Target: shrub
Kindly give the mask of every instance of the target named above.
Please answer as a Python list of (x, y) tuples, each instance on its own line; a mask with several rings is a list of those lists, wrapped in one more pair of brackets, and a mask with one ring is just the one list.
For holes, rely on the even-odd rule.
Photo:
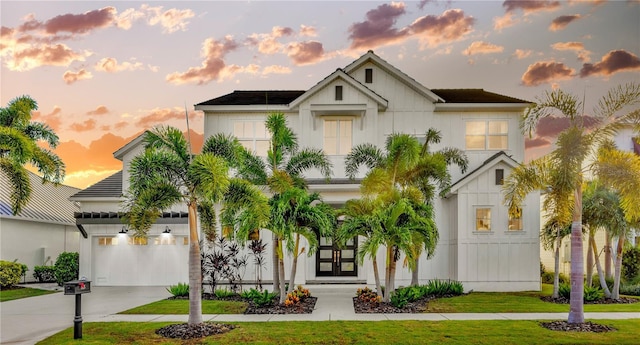
[(554, 272), (543, 272), (541, 276), (541, 282), (545, 284), (553, 284), (554, 280)]
[(78, 278), (79, 268), (79, 254), (76, 252), (62, 252), (57, 258), (54, 266), (55, 268), (55, 275), (56, 281), (59, 286), (62, 286), (64, 282), (67, 282)]
[(620, 294), (623, 295), (640, 296), (640, 284), (635, 284), (637, 285), (621, 285), (620, 288)]
[(0, 261), (0, 288), (6, 288), (11, 287), (19, 283), (20, 279), (22, 275), (22, 264), (14, 262), (4, 261)]
[(604, 298), (604, 293), (602, 289), (598, 286), (592, 287), (588, 286), (584, 286), (584, 293), (583, 298), (585, 302), (591, 302), (600, 300)]
[(179, 283), (176, 285), (172, 285), (168, 288), (165, 289), (175, 297), (188, 297), (189, 295), (189, 285), (186, 283)]
[(559, 296), (564, 298), (566, 299), (570, 299), (571, 286), (568, 284), (564, 283), (560, 283), (559, 288)]
[(377, 304), (381, 302), (382, 300), (381, 296), (377, 295), (374, 291), (367, 287), (363, 288), (358, 288), (356, 294), (356, 296), (360, 301), (373, 304)]
[(227, 289), (216, 289), (214, 293), (217, 298), (223, 298), (230, 297), (236, 295), (236, 293)]
[(259, 293), (255, 296), (254, 296), (252, 300), (257, 307), (261, 307), (266, 306), (272, 304), (274, 299), (278, 296), (276, 292), (270, 292), (266, 290), (265, 290), (261, 293)]
[(297, 288), (287, 295), (287, 297), (284, 302), (284, 305), (288, 307), (298, 304), (303, 301), (307, 298), (311, 296), (311, 295), (308, 289), (303, 288), (303, 286), (298, 284)]
[(54, 282), (56, 281), (55, 274), (55, 270), (54, 266), (34, 266), (34, 271), (33, 276), (37, 281), (41, 283)]
[(262, 293), (258, 290), (254, 288), (250, 288), (252, 289), (242, 291), (240, 295), (241, 297), (245, 299), (250, 299), (252, 300), (258, 295)]
[[(609, 289), (611, 290), (613, 287), (614, 283), (614, 279), (611, 277), (605, 277), (605, 282)], [(601, 287), (599, 277), (596, 273), (592, 278), (592, 285), (594, 286)]]
[(627, 249), (623, 252), (622, 267), (622, 276), (626, 282), (634, 280), (640, 273), (640, 247), (632, 247)]
[(463, 294), (464, 290), (462, 283), (454, 280), (439, 280), (430, 280), (425, 287), (426, 291), (425, 295), (432, 295), (438, 297), (450, 295), (457, 296)]

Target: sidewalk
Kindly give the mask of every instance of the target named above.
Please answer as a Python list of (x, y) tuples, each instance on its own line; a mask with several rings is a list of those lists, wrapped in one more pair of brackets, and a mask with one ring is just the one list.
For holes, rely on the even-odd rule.
[[(233, 314), (203, 315), (203, 320), (219, 322), (261, 322), (359, 320), (365, 321), (408, 320), (438, 321), (451, 320), (525, 320), (548, 319), (566, 319), (569, 313), (435, 313), (413, 314), (356, 314), (353, 309), (352, 298), (355, 294), (356, 285), (310, 285), (307, 286), (318, 299), (315, 309), (312, 314), (256, 315)], [(32, 344), (62, 330), (73, 326), (75, 296), (66, 296), (61, 293), (33, 297), (0, 303), (1, 323), (0, 344)], [(169, 297), (165, 287), (93, 287), (92, 292), (82, 296), (82, 312), (83, 322), (109, 322), (120, 321), (143, 322), (186, 322), (189, 315), (121, 315), (116, 313), (138, 306)], [(585, 319), (640, 319), (640, 312), (627, 312), (625, 313), (585, 313)], [(56, 289), (53, 284), (47, 288)]]

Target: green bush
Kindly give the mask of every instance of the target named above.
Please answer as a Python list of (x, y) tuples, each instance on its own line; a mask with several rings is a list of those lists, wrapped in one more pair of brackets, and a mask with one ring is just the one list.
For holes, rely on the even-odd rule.
[(218, 298), (223, 298), (230, 297), (236, 295), (236, 293), (230, 290), (226, 289), (216, 289), (214, 292), (215, 296)]
[(640, 275), (640, 247), (631, 247), (624, 250), (622, 260), (622, 273), (621, 277), (628, 282), (633, 280)]
[(559, 288), (559, 296), (564, 298), (566, 299), (570, 299), (571, 286), (568, 284), (564, 283), (560, 283)]
[[(613, 277), (605, 277), (605, 282), (610, 291), (611, 290), (613, 289), (614, 281)], [(596, 273), (592, 278), (592, 285), (594, 286), (601, 287), (599, 277)]]
[(6, 288), (11, 287), (19, 283), (23, 271), (22, 264), (14, 262), (4, 261), (0, 261), (0, 288)]
[(640, 284), (636, 284), (634, 285), (621, 285), (620, 288), (620, 294), (623, 295), (640, 296)]
[(186, 283), (179, 283), (176, 285), (172, 285), (168, 288), (165, 289), (175, 297), (188, 297), (189, 295), (189, 285)]
[(59, 286), (62, 286), (64, 282), (67, 282), (78, 278), (79, 268), (79, 254), (76, 252), (62, 252), (57, 258), (54, 266), (55, 268), (55, 275), (56, 281)]
[(432, 295), (438, 297), (449, 295), (457, 296), (463, 294), (464, 290), (462, 283), (454, 280), (439, 280), (430, 280), (424, 289), (426, 290), (422, 295)]
[(33, 276), (37, 281), (41, 283), (54, 282), (56, 281), (55, 274), (55, 270), (54, 266), (34, 266), (34, 271)]
[(604, 293), (602, 289), (598, 286), (592, 287), (584, 285), (584, 293), (583, 298), (585, 302), (591, 302), (601, 300), (604, 298)]
[(554, 280), (554, 272), (543, 272), (541, 275), (541, 282), (545, 284), (553, 284)]
[(278, 296), (278, 294), (274, 292), (270, 292), (266, 290), (265, 290), (261, 293), (259, 293), (255, 295), (252, 299), (254, 303), (257, 307), (261, 307), (266, 306), (272, 304), (274, 299)]
[(366, 303), (375, 304), (382, 302), (382, 298), (375, 292), (368, 287), (364, 287), (366, 288), (358, 288), (356, 292), (356, 297), (361, 301)]
[(252, 289), (242, 291), (240, 295), (241, 297), (245, 299), (250, 299), (252, 300), (258, 295), (262, 293), (258, 290), (254, 288), (250, 288)]
[(391, 293), (390, 298), (390, 303), (394, 306), (398, 308), (402, 308), (408, 304), (409, 300), (409, 290), (407, 289), (398, 289)]

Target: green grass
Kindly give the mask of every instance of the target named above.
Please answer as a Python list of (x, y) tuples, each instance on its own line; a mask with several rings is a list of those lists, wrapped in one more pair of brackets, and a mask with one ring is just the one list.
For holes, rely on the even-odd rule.
[[(119, 314), (189, 314), (189, 301), (185, 299), (170, 300), (165, 299), (121, 312)], [(247, 307), (247, 304), (243, 302), (209, 300), (202, 300), (202, 314), (243, 314)]]
[[(541, 292), (511, 292), (507, 293), (485, 292), (476, 292), (466, 295), (450, 298), (437, 299), (428, 303), (427, 312), (440, 313), (521, 313), (529, 312), (531, 313), (548, 312), (569, 312), (569, 304), (557, 304), (542, 301), (539, 297), (552, 294), (552, 285), (544, 284)], [(640, 302), (631, 304), (584, 304), (584, 312), (636, 312), (640, 311)]]
[(0, 302), (10, 301), (13, 300), (30, 297), (50, 294), (56, 292), (56, 291), (28, 288), (15, 288), (7, 290), (0, 290)]
[(558, 332), (548, 330), (540, 326), (538, 321), (387, 321), (353, 321), (234, 323), (239, 327), (227, 333), (190, 341), (169, 340), (154, 334), (155, 330), (171, 323), (85, 323), (83, 327), (83, 340), (73, 340), (73, 328), (67, 329), (44, 340), (37, 344), (141, 344), (280, 344), (466, 344), (535, 344), (637, 344), (640, 319), (632, 320), (600, 320), (595, 322), (615, 327), (616, 331), (605, 333)]

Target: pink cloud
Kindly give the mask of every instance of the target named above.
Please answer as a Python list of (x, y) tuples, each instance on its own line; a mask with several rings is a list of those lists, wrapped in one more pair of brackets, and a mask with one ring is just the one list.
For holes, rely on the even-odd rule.
[(144, 67), (142, 63), (138, 62), (131, 63), (126, 61), (120, 64), (119, 65), (117, 59), (113, 58), (103, 58), (95, 64), (94, 68), (97, 71), (107, 72), (112, 73), (129, 70), (130, 71), (143, 69)]
[(37, 67), (45, 65), (54, 66), (67, 66), (75, 61), (84, 61), (87, 56), (92, 54), (88, 52), (80, 53), (74, 51), (62, 43), (53, 45), (44, 45), (34, 46), (21, 50), (9, 54), (9, 61), (6, 61), (6, 65), (10, 70), (19, 71), (23, 71), (30, 70)]
[[(536, 127), (536, 132), (537, 136), (547, 138), (552, 138), (556, 136), (564, 130), (570, 126), (570, 119), (566, 117), (547, 116), (540, 119)], [(586, 116), (581, 116), (583, 124), (586, 128), (591, 128), (600, 122), (595, 117)]]
[(525, 138), (525, 148), (528, 149), (543, 147), (546, 147), (551, 145), (551, 141), (547, 139), (538, 137), (536, 137), (531, 139), (529, 138)]
[(275, 74), (288, 74), (292, 73), (291, 69), (287, 67), (278, 65), (270, 65), (272, 66), (267, 66), (263, 68), (262, 73), (262, 75)]
[(32, 111), (32, 121), (42, 122), (46, 124), (50, 127), (56, 132), (60, 131), (61, 125), (61, 116), (60, 118), (61, 111), (61, 107), (55, 106), (51, 113), (43, 114), (39, 111)]
[(582, 18), (582, 16), (578, 14), (574, 14), (576, 15), (566, 15), (560, 16), (554, 19), (550, 25), (549, 28), (550, 31), (558, 31), (563, 29), (571, 23), (581, 18)]
[(207, 39), (204, 42), (201, 55), (205, 58), (200, 67), (191, 67), (184, 73), (176, 72), (172, 73), (166, 76), (166, 80), (171, 83), (177, 84), (194, 83), (201, 85), (205, 84), (220, 77), (226, 65), (223, 59), (226, 54), (238, 48), (238, 44), (228, 35), (223, 41), (217, 41), (211, 38)]
[(63, 79), (65, 83), (69, 85), (81, 80), (84, 80), (93, 78), (93, 77), (92, 73), (85, 70), (86, 69), (81, 69), (81, 70), (77, 72), (67, 71), (63, 74)]
[(538, 62), (531, 64), (521, 78), (523, 86), (535, 86), (549, 82), (554, 82), (559, 80), (568, 79), (575, 75), (575, 70), (572, 69), (561, 63), (550, 61), (542, 62)]
[(106, 7), (101, 9), (86, 12), (82, 14), (66, 14), (55, 17), (47, 21), (42, 25), (47, 33), (51, 34), (55, 34), (59, 32), (67, 32), (77, 34), (86, 33), (95, 29), (102, 28), (112, 25), (117, 11), (114, 7)]
[(301, 65), (310, 64), (318, 61), (322, 59), (324, 54), (324, 51), (322, 43), (315, 41), (308, 41), (306, 42), (300, 42), (290, 43), (287, 47), (287, 54), (292, 60), (296, 65)]
[(411, 32), (420, 36), (421, 41), (425, 42), (427, 46), (432, 47), (445, 43), (456, 41), (461, 39), (473, 31), (473, 26), (476, 20), (470, 16), (465, 16), (464, 10), (456, 9), (452, 9), (444, 12), (441, 16), (428, 15), (417, 19), (409, 27)]
[(85, 114), (90, 115), (103, 115), (109, 113), (109, 111), (107, 107), (103, 105), (99, 105), (95, 110), (89, 111)]
[(506, 0), (503, 2), (503, 6), (506, 12), (512, 12), (518, 10), (522, 10), (526, 14), (532, 13), (540, 11), (552, 11), (557, 9), (561, 6), (559, 1), (542, 0)]
[(589, 63), (585, 63), (580, 71), (580, 77), (586, 77), (592, 75), (598, 75), (609, 76), (619, 72), (640, 70), (640, 59), (635, 55), (624, 50), (614, 50), (607, 53), (601, 60), (601, 61), (594, 64)]
[(383, 4), (374, 9), (367, 12), (365, 21), (352, 24), (348, 30), (350, 34), (349, 37), (352, 41), (351, 46), (352, 49), (363, 48), (370, 48), (395, 42), (404, 38), (407, 34), (406, 30), (399, 30), (393, 27), (398, 17), (405, 14), (405, 7), (404, 3), (396, 3), (392, 2), (391, 4)]
[[(184, 121), (185, 117), (184, 109), (174, 108), (166, 108), (162, 109), (154, 109), (148, 114), (142, 116), (136, 121), (135, 126), (139, 128), (143, 128), (146, 129), (154, 127), (156, 125), (163, 124), (171, 120), (177, 120)], [(197, 119), (202, 117), (202, 112), (189, 112), (189, 118), (191, 122)]]
[(584, 62), (588, 62), (590, 59), (591, 52), (585, 49), (583, 43), (579, 42), (558, 42), (551, 46), (554, 50), (563, 51), (575, 51), (578, 56), (578, 60)]
[(464, 55), (470, 55), (468, 56), (479, 54), (484, 54), (499, 53), (503, 51), (505, 47), (492, 44), (487, 42), (481, 41), (473, 41), (463, 52)]
[(299, 32), (300, 36), (304, 36), (313, 37), (317, 36), (317, 33), (315, 27), (303, 25), (304, 24), (300, 25), (300, 30)]
[(532, 54), (532, 50), (528, 50), (516, 49), (516, 51), (512, 54), (518, 59), (523, 59), (528, 57)]
[(69, 126), (69, 128), (73, 131), (79, 132), (83, 132), (90, 131), (96, 128), (96, 120), (92, 119), (88, 119), (81, 123), (74, 123)]
[(145, 4), (141, 6), (141, 10), (147, 13), (149, 25), (160, 25), (163, 29), (163, 33), (172, 33), (180, 30), (182, 31), (186, 31), (186, 27), (189, 23), (188, 19), (193, 18), (195, 15), (193, 11), (189, 9), (185, 9), (181, 10), (174, 8), (163, 11), (163, 6), (151, 7)]
[(506, 12), (503, 16), (499, 17), (494, 17), (493, 20), (493, 26), (496, 31), (500, 31), (505, 28), (510, 27), (518, 23), (520, 19), (514, 18), (514, 14), (510, 12)]
[(126, 128), (129, 124), (127, 121), (120, 121), (114, 125), (114, 129), (119, 130)]

